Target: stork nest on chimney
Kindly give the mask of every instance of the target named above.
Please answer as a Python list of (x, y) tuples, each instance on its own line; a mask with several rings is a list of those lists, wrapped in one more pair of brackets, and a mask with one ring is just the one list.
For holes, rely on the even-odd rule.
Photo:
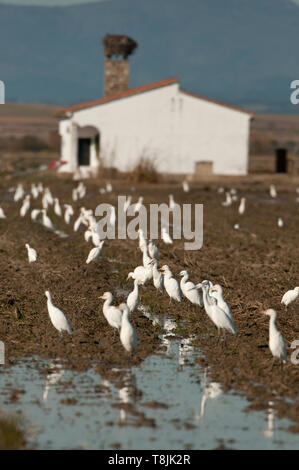
[(110, 57), (114, 55), (121, 55), (126, 58), (138, 47), (138, 43), (131, 38), (125, 35), (111, 35), (107, 34), (103, 40), (104, 50), (104, 54), (106, 57)]

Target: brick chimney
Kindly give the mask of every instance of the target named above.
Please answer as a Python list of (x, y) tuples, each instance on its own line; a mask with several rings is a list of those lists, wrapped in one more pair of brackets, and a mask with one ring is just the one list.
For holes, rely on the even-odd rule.
[(129, 61), (128, 56), (136, 49), (138, 45), (136, 41), (129, 37), (124, 35), (111, 35), (107, 34), (103, 39), (104, 51), (104, 55), (106, 56), (105, 65), (105, 74), (104, 95), (109, 96), (128, 90), (129, 86)]

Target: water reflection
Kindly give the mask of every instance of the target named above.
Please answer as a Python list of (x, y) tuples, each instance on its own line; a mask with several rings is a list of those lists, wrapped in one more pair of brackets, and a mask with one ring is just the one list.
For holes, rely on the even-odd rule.
[(215, 382), (210, 382), (207, 377), (207, 368), (206, 368), (204, 373), (203, 384), (202, 382), (203, 388), (203, 393), (201, 403), (200, 415), (196, 414), (195, 419), (198, 420), (202, 419), (204, 417), (206, 404), (207, 399), (214, 399), (216, 398), (223, 393), (223, 392), (219, 383)]
[(261, 433), (266, 437), (270, 439), (273, 437), (275, 430), (274, 431), (275, 421), (275, 411), (273, 407), (274, 403), (273, 401), (269, 401), (268, 404), (268, 409), (267, 411), (268, 419), (267, 423), (268, 425), (267, 429), (265, 429), (261, 430)]
[(63, 368), (62, 364), (61, 364), (54, 361), (50, 364), (49, 369), (50, 369), (46, 377), (45, 388), (44, 387), (43, 398), (44, 402), (48, 401), (47, 400), (49, 391), (51, 387), (52, 386), (58, 382), (63, 375), (65, 371)]
[(195, 340), (195, 335), (192, 335), (186, 338), (183, 338), (179, 346), (179, 366), (184, 366), (192, 356), (192, 355), (194, 351), (194, 345), (193, 347), (191, 343)]

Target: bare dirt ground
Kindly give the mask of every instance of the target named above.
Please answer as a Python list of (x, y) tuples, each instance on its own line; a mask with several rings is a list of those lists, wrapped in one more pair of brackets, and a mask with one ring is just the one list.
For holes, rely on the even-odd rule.
[[(208, 279), (223, 286), (225, 298), (232, 310), (238, 335), (227, 335), (226, 345), (217, 340), (217, 332), (202, 308), (194, 309), (188, 301), (170, 304), (166, 293), (158, 294), (151, 283), (141, 288), (141, 301), (155, 313), (171, 315), (178, 320), (183, 319), (175, 333), (183, 337), (192, 333), (196, 335), (195, 344), (203, 350), (205, 357), (201, 361), (204, 366), (209, 365), (212, 377), (225, 388), (244, 392), (255, 409), (266, 408), (269, 400), (273, 400), (280, 415), (294, 420), (293, 431), (299, 431), (299, 365), (292, 364), (290, 344), (299, 338), (298, 301), (286, 310), (279, 304), (283, 293), (299, 284), (298, 273), (299, 248), (298, 243), (299, 204), (295, 190), (299, 181), (283, 175), (270, 178), (214, 178), (191, 184), (191, 191), (185, 194), (179, 184), (137, 185), (134, 193), (129, 182), (113, 181), (114, 192), (102, 195), (98, 191), (105, 181), (86, 181), (87, 194), (84, 199), (73, 204), (77, 214), (81, 205), (93, 209), (101, 202), (117, 204), (117, 195), (132, 194), (134, 202), (142, 194), (145, 204), (167, 202), (170, 192), (177, 203), (204, 203), (204, 237), (202, 250), (184, 251), (184, 240), (176, 240), (171, 247), (159, 241), (159, 265), (168, 264), (176, 278), (182, 269), (187, 269), (193, 282)], [(82, 228), (76, 233), (50, 210), (49, 215), (59, 229), (69, 234), (69, 238), (60, 238), (37, 223), (33, 223), (28, 214), (24, 219), (19, 216), (20, 203), (14, 203), (8, 189), (22, 179), (3, 180), (0, 195), (0, 204), (8, 218), (0, 221), (0, 339), (5, 342), (7, 365), (24, 356), (36, 356), (66, 359), (68, 367), (83, 370), (96, 361), (99, 373), (113, 377), (112, 367), (127, 367), (142, 362), (148, 355), (159, 352), (159, 327), (155, 326), (140, 313), (134, 314), (134, 321), (139, 339), (138, 353), (132, 357), (127, 355), (102, 314), (102, 301), (97, 298), (108, 290), (115, 294), (115, 305), (125, 300), (124, 290), (132, 290), (132, 281), (126, 281), (127, 274), (143, 261), (136, 242), (132, 240), (108, 240), (104, 245), (101, 260), (86, 266), (85, 260), (92, 246), (84, 241)], [(271, 307), (278, 311), (278, 326), (288, 345), (288, 362), (282, 369), (278, 363), (271, 369), (272, 357), (268, 347), (268, 318), (261, 315), (262, 310)], [(65, 336), (61, 339), (49, 320), (44, 292), (47, 288), (52, 294), (54, 303), (66, 313), (74, 331), (74, 336)], [(63, 203), (71, 202), (71, 190), (78, 184), (69, 178), (58, 178), (49, 173), (35, 175), (34, 181), (42, 180)], [(224, 196), (216, 192), (220, 186), (237, 188), (239, 196), (247, 197), (246, 213), (242, 216), (237, 215), (238, 202), (227, 208), (221, 206)], [(38, 261), (29, 265), (24, 244), (28, 243), (38, 251)], [(275, 181), (278, 194), (277, 201), (270, 200), (269, 183)], [(284, 218), (285, 228), (279, 228), (277, 222), (278, 217)], [(32, 176), (22, 180), (29, 190)], [(41, 207), (40, 199), (33, 203), (32, 207)], [(235, 223), (240, 223), (240, 231), (233, 228)]]

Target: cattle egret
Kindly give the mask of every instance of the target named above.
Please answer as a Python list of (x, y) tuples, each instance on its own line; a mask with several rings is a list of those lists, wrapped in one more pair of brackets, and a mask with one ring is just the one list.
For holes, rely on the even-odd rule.
[(136, 278), (134, 281), (134, 288), (132, 292), (128, 295), (127, 300), (126, 302), (130, 312), (134, 312), (137, 308), (140, 302), (139, 289), (139, 282)]
[(31, 218), (34, 222), (36, 220), (38, 216), (41, 212), (41, 210), (39, 209), (33, 209), (31, 213)]
[(22, 183), (18, 184), (14, 195), (14, 202), (17, 202), (23, 198), (25, 194), (25, 193)]
[(151, 263), (152, 259), (149, 255), (148, 253), (148, 249), (146, 243), (138, 247), (142, 251), (143, 255), (143, 266), (146, 267)]
[(65, 209), (64, 218), (65, 221), (68, 225), (70, 222), (71, 218), (74, 213), (72, 206), (68, 204), (64, 204)]
[(62, 216), (62, 211), (58, 198), (54, 198), (54, 213), (58, 216)]
[(190, 187), (189, 186), (188, 181), (184, 180), (183, 183), (183, 188), (184, 192), (188, 192), (190, 191)]
[(30, 207), (30, 195), (27, 195), (24, 200), (22, 206), (20, 210), (20, 216), (23, 217), (25, 216), (28, 211)]
[(282, 335), (277, 328), (276, 323), (277, 316), (277, 312), (273, 309), (269, 309), (261, 313), (270, 316), (269, 329), (269, 348), (273, 356), (273, 360), (271, 370), (272, 370), (274, 364), (275, 358), (281, 359), (283, 363), (287, 363), (287, 356), (286, 347), (284, 339)]
[(108, 192), (112, 192), (113, 188), (111, 184), (111, 183), (108, 182), (106, 185), (106, 191)]
[(188, 282), (189, 276), (188, 271), (184, 270), (182, 271), (181, 271), (179, 275), (183, 277), (182, 278), (180, 282), (180, 286), (181, 290), (184, 295), (191, 303), (195, 305), (200, 305), (198, 306), (203, 307), (203, 301), (201, 293), (195, 288), (195, 284), (193, 282), (189, 281)]
[(148, 252), (150, 257), (153, 258), (158, 259), (158, 255), (159, 251), (157, 245), (151, 240), (150, 239), (148, 246)]
[(132, 353), (137, 349), (137, 344), (138, 342), (136, 330), (129, 320), (129, 309), (126, 303), (122, 303), (119, 307), (122, 311), (122, 317), (120, 333), (120, 339), (122, 344), (124, 348), (127, 352)]
[(72, 199), (75, 203), (78, 199), (78, 195), (77, 188), (74, 188), (72, 191)]
[(140, 210), (142, 205), (143, 205), (143, 200), (145, 199), (141, 196), (140, 198), (139, 196), (138, 202), (135, 204), (134, 209), (134, 214), (139, 213)]
[(162, 240), (163, 240), (165, 244), (172, 244), (173, 242), (166, 228), (164, 227), (162, 227)]
[(284, 222), (282, 218), (280, 216), (278, 219), (278, 227), (283, 228), (284, 226)]
[(6, 216), (3, 209), (0, 207), (0, 217), (1, 219), (5, 219), (6, 217)]
[(92, 238), (92, 231), (89, 229), (85, 231), (84, 234), (84, 238), (86, 242), (89, 242), (90, 238)]
[(297, 299), (297, 298), (299, 294), (299, 287), (296, 287), (292, 290), (290, 290), (285, 293), (282, 298), (281, 303), (285, 305), (287, 310), (288, 305)]
[(73, 334), (73, 331), (64, 313), (58, 308), (53, 305), (50, 293), (49, 291), (45, 291), (45, 294), (47, 298), (47, 306), (50, 319), (53, 325), (59, 332), (61, 334), (65, 331), (69, 333), (69, 334)]
[(27, 248), (28, 256), (29, 263), (34, 262), (37, 260), (37, 254), (36, 250), (29, 246), (30, 245), (26, 243), (25, 246)]
[(164, 274), (158, 270), (158, 264), (157, 259), (153, 258), (151, 262), (152, 266), (153, 282), (154, 286), (157, 290), (162, 291), (164, 286)]
[(113, 296), (111, 292), (106, 292), (101, 296), (99, 296), (99, 298), (105, 300), (104, 304), (103, 305), (103, 314), (110, 326), (118, 330), (119, 331), (121, 327), (122, 314), (122, 310), (118, 307), (112, 306)]
[(127, 281), (130, 278), (134, 279), (139, 281), (139, 283), (144, 285), (145, 284), (150, 280), (151, 280), (153, 275), (152, 270), (152, 266), (150, 265), (146, 267), (142, 266), (137, 266), (134, 271), (135, 272), (130, 272), (127, 277)]
[(277, 196), (277, 192), (275, 187), (272, 183), (272, 185), (270, 185), (270, 195), (272, 198), (276, 198)]
[(160, 270), (164, 275), (164, 287), (170, 298), (170, 302), (172, 298), (180, 303), (182, 299), (180, 286), (177, 280), (174, 278), (170, 269), (167, 265), (164, 265)]
[(222, 201), (222, 206), (227, 207), (231, 205), (232, 203), (232, 198), (230, 193), (228, 192), (226, 192), (226, 199), (223, 203)]
[(123, 209), (125, 213), (126, 213), (130, 205), (131, 205), (132, 197), (130, 194), (127, 199), (126, 197), (126, 201), (125, 201)]
[(49, 217), (47, 216), (46, 211), (47, 210), (43, 209), (41, 211), (43, 215), (42, 217), (43, 225), (47, 228), (51, 230), (53, 230), (55, 229), (54, 225)]
[(75, 232), (78, 231), (78, 230), (80, 226), (83, 221), (83, 218), (81, 214), (80, 214), (78, 218), (76, 220), (74, 224), (73, 228)]
[(223, 294), (223, 290), (221, 286), (217, 284), (216, 284), (209, 288), (209, 293), (211, 296), (215, 297), (217, 301), (217, 305), (228, 315), (231, 320), (232, 318), (232, 312), (230, 308), (224, 299)]
[(146, 241), (143, 230), (141, 229), (138, 230), (139, 240), (139, 246), (142, 248), (145, 244), (146, 246)]
[(31, 193), (34, 199), (37, 199), (39, 195), (39, 193), (38, 189), (34, 183), (32, 183), (31, 188)]
[(116, 222), (116, 216), (115, 207), (113, 206), (111, 206), (110, 210), (110, 214), (109, 221), (111, 226), (114, 227)]
[(217, 304), (217, 300), (213, 297), (209, 295), (208, 291), (208, 287), (206, 283), (202, 283), (203, 298), (205, 311), (210, 318), (218, 329), (218, 335), (221, 329), (226, 330), (234, 334), (238, 333), (236, 329), (232, 320)]
[(89, 253), (88, 257), (86, 261), (86, 264), (90, 264), (89, 263), (94, 261), (100, 258), (102, 247), (104, 243), (104, 240), (99, 243), (99, 246), (93, 248)]
[(240, 203), (238, 210), (239, 214), (242, 215), (244, 214), (245, 210), (246, 198), (242, 197)]

